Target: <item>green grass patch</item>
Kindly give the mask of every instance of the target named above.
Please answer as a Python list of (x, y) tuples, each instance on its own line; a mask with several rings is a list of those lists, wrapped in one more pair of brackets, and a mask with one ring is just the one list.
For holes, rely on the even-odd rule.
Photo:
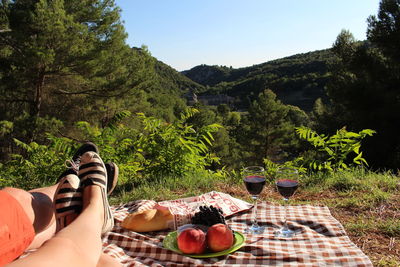
[(373, 230), (374, 228), (374, 223), (369, 220), (367, 219), (369, 218), (358, 218), (356, 221), (345, 223), (344, 226), (348, 232), (352, 232), (355, 235), (360, 236), (365, 234), (369, 231)]
[(378, 267), (399, 267), (400, 265), (400, 261), (399, 259), (392, 256), (384, 256), (383, 258), (379, 260), (379, 262), (375, 265)]
[(368, 232), (376, 232), (385, 235), (389, 237), (400, 237), (400, 219), (396, 218), (377, 219), (363, 216), (360, 215), (356, 217), (350, 222), (345, 223), (344, 226), (347, 231), (351, 231), (355, 235), (362, 235)]
[(126, 189), (128, 190), (120, 189), (111, 200), (112, 204), (121, 203), (126, 203), (130, 201), (141, 199), (149, 199), (157, 201), (168, 200), (198, 195), (210, 191), (217, 190), (216, 185), (222, 182), (225, 178), (206, 171), (194, 172), (181, 177), (172, 176), (164, 177), (159, 177), (156, 179), (143, 179), (140, 181), (136, 181), (136, 185), (132, 186), (126, 183), (119, 186)]
[(393, 218), (391, 219), (387, 219), (383, 221), (380, 221), (377, 225), (377, 230), (378, 230), (383, 233), (390, 237), (400, 237), (400, 218)]
[(354, 169), (337, 172), (328, 173), (320, 172), (305, 176), (302, 179), (302, 186), (309, 190), (316, 191), (324, 189), (327, 190), (331, 190), (337, 192), (371, 191), (376, 189), (380, 189), (380, 191), (389, 192), (396, 190), (399, 178), (394, 175), (390, 172), (383, 172), (379, 173), (360, 168), (354, 168)]
[(381, 191), (380, 189), (373, 189), (375, 190), (361, 192), (359, 191), (339, 192), (337, 198), (327, 200), (327, 203), (334, 207), (341, 208), (349, 208), (368, 209), (372, 207), (378, 206), (383, 203), (389, 200), (392, 195), (388, 192)]

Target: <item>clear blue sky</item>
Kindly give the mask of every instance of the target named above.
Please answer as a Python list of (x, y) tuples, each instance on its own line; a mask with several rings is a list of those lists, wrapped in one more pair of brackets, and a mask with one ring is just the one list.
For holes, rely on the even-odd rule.
[(330, 48), (342, 29), (347, 29), (359, 40), (366, 40), (367, 19), (369, 15), (376, 15), (379, 7), (379, 0), (139, 0), (116, 0), (117, 5), (122, 8), (122, 17), (128, 36), (127, 42), (131, 46), (137, 46), (146, 45), (153, 56), (180, 71), (188, 69), (200, 64), (231, 66), (237, 68), (265, 62), (274, 59), (321, 49)]

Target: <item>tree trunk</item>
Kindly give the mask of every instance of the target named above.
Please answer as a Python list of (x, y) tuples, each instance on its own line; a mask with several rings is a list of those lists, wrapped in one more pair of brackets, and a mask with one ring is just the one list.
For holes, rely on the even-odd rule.
[(44, 68), (40, 68), (37, 75), (34, 86), (34, 94), (33, 99), (30, 110), (30, 128), (27, 135), (27, 141), (30, 142), (34, 141), (37, 128), (37, 119), (40, 115), (41, 111), (42, 97), (45, 78)]
[(45, 77), (44, 68), (41, 68), (38, 73), (37, 79), (36, 80), (35, 87), (34, 100), (32, 109), (31, 114), (32, 117), (36, 117), (35, 118), (40, 116), (42, 100), (43, 89), (45, 80)]

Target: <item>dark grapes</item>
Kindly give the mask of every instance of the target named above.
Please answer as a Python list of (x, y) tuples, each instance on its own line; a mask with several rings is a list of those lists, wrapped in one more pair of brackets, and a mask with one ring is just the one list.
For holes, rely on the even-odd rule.
[(209, 226), (220, 223), (225, 224), (226, 224), (224, 216), (222, 211), (220, 208), (216, 208), (212, 206), (200, 206), (199, 209), (201, 210), (194, 214), (194, 215), (191, 219), (192, 224), (199, 224)]

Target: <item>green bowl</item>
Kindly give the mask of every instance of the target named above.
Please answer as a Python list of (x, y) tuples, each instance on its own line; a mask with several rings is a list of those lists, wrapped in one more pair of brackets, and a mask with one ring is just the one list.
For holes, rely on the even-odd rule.
[(228, 249), (222, 251), (209, 253), (199, 254), (186, 254), (180, 251), (178, 247), (177, 240), (177, 231), (173, 231), (175, 232), (170, 232), (165, 238), (163, 241), (163, 246), (166, 248), (179, 254), (194, 258), (205, 258), (216, 257), (226, 255), (231, 253), (237, 250), (241, 247), (242, 247), (245, 242), (245, 237), (240, 233), (235, 231), (234, 234), (234, 244)]

